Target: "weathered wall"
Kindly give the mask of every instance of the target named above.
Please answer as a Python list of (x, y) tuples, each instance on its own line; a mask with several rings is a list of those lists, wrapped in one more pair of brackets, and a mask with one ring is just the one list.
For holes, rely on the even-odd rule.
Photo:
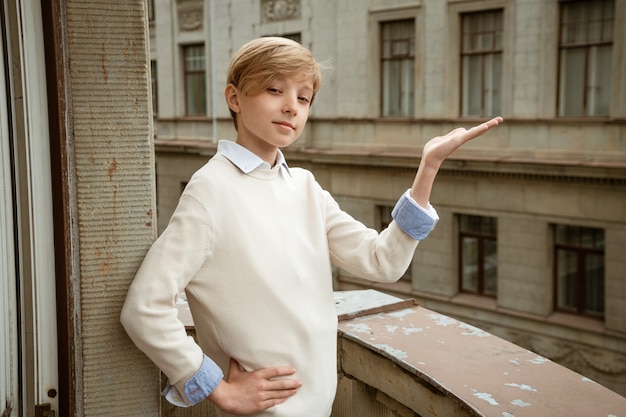
[(120, 325), (119, 316), (128, 286), (145, 252), (155, 237), (155, 185), (148, 57), (146, 6), (143, 0), (116, 0), (104, 2), (71, 0), (64, 3), (65, 28), (68, 44), (67, 114), (69, 161), (75, 172), (75, 183), (71, 185), (75, 203), (74, 222), (79, 263), (72, 280), (80, 310), (76, 317), (76, 401), (77, 415), (92, 416), (159, 416), (159, 372), (133, 345)]

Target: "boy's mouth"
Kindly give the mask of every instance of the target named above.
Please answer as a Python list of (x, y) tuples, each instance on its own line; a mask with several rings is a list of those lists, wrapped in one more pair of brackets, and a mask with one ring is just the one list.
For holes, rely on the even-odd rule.
[(295, 128), (291, 123), (284, 121), (273, 122), (280, 126), (294, 130)]

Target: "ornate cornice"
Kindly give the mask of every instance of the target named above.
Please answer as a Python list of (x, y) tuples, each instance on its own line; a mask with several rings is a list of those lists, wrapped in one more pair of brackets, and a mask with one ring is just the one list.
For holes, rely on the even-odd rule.
[(178, 26), (181, 31), (195, 31), (203, 29), (203, 2), (196, 0), (177, 0), (177, 6)]
[(285, 20), (298, 19), (301, 17), (301, 0), (261, 0), (261, 17), (263, 22), (281, 21)]

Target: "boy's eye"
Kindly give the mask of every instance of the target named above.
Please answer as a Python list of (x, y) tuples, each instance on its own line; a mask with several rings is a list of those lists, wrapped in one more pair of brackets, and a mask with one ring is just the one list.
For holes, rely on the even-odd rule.
[(304, 96), (300, 96), (299, 98), (298, 96), (298, 100), (303, 103), (306, 104), (310, 103), (310, 99), (308, 97)]
[(266, 90), (272, 93), (279, 93), (280, 91), (279, 89), (272, 87), (270, 87)]

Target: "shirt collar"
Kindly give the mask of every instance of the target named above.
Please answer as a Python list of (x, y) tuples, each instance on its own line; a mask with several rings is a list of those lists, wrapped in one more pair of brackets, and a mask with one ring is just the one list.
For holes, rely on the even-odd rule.
[[(269, 164), (255, 154), (244, 147), (231, 140), (219, 140), (218, 145), (217, 152), (221, 154), (228, 159), (244, 173), (248, 174), (256, 169), (272, 170), (272, 168)], [(291, 175), (289, 168), (282, 152), (278, 148), (275, 168), (283, 167), (291, 177)]]

